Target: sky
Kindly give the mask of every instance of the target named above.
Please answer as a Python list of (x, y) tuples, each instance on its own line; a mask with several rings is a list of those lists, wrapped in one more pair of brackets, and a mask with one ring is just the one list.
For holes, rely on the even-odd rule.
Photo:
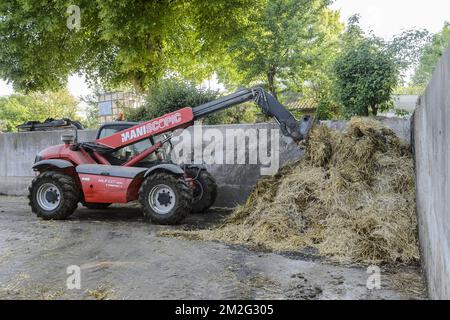
[[(367, 32), (371, 30), (378, 36), (387, 39), (406, 30), (413, 28), (425, 28), (434, 33), (438, 32), (443, 26), (445, 21), (450, 21), (450, 0), (335, 0), (335, 3), (330, 7), (341, 12), (341, 18), (345, 23), (350, 16), (358, 13), (361, 17), (360, 22), (363, 29)], [(76, 97), (92, 93), (81, 76), (70, 76), (68, 86), (70, 93)], [(12, 87), (4, 81), (0, 80), (0, 96), (8, 95), (13, 92)]]
[[(88, 86), (85, 80), (85, 76), (73, 75), (69, 76), (68, 83), (68, 87), (70, 92), (73, 96), (78, 98), (81, 96), (85, 96), (91, 93), (91, 91)], [(13, 89), (11, 84), (7, 84), (7, 82), (6, 81), (0, 80), (0, 96), (2, 96), (9, 95), (13, 93)]]
[(355, 13), (359, 13), (361, 17), (360, 23), (365, 31), (373, 30), (375, 34), (388, 40), (394, 35), (398, 34), (403, 30), (407, 30), (413, 28), (425, 28), (434, 33), (441, 30), (445, 21), (450, 21), (450, 0), (336, 0), (331, 7), (336, 10), (340, 10), (341, 14), (341, 18), (344, 22)]

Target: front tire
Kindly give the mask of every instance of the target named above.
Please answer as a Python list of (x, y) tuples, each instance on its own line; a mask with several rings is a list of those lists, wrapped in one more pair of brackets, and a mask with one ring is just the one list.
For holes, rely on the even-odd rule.
[(192, 206), (192, 191), (182, 177), (178, 177), (167, 172), (156, 172), (147, 177), (142, 184), (139, 193), (139, 201), (143, 208), (144, 216), (156, 223), (165, 225), (176, 224), (180, 222), (191, 212)]
[(205, 170), (198, 169), (194, 168), (190, 168), (186, 170), (187, 177), (194, 179), (193, 184), (194, 182), (193, 199), (192, 212), (197, 213), (202, 213), (209, 209), (214, 203), (217, 197), (217, 185), (214, 179), (210, 173)]
[(74, 179), (69, 175), (54, 171), (48, 171), (39, 175), (33, 180), (29, 189), (29, 204), (33, 212), (39, 217), (45, 220), (62, 220), (67, 218), (76, 210), (80, 196), (80, 191)]

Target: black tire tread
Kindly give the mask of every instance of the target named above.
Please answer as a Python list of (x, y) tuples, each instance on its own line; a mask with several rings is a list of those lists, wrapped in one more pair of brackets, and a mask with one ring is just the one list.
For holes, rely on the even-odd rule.
[[(34, 178), (28, 189), (29, 193), (28, 197), (30, 206), (33, 212), (40, 218), (47, 220), (63, 220), (68, 218), (76, 210), (80, 196), (80, 191), (73, 178), (66, 174), (56, 171), (47, 171)], [(33, 196), (33, 192), (34, 190), (42, 180), (59, 184), (62, 190), (62, 201), (60, 206), (55, 213), (47, 214), (38, 205)]]
[[(171, 174), (162, 171), (160, 172), (155, 172), (145, 179), (140, 188), (139, 193), (139, 201), (142, 205), (144, 217), (147, 219), (159, 224), (170, 225), (179, 223), (190, 213), (192, 206), (192, 190), (186, 183), (183, 177), (177, 177)], [(151, 213), (147, 199), (148, 193), (148, 186), (157, 180), (161, 180), (168, 184), (172, 185), (176, 188), (178, 195), (176, 213), (168, 217), (153, 215)]]
[[(214, 203), (217, 197), (217, 188), (218, 190), (217, 184), (215, 180), (210, 173), (205, 170), (201, 170), (198, 177), (202, 182), (204, 190), (203, 191), (204, 193), (202, 197), (199, 201), (193, 203), (192, 208), (192, 212), (197, 213), (202, 213), (209, 209)], [(198, 172), (194, 169), (187, 169), (188, 176), (194, 178)]]

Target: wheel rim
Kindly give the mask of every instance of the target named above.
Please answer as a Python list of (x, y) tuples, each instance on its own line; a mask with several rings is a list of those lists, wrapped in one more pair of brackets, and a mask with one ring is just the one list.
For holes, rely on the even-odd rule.
[(37, 195), (37, 201), (39, 206), (43, 209), (47, 211), (51, 211), (56, 209), (59, 205), (61, 201), (61, 193), (58, 187), (55, 185), (51, 183), (46, 183), (42, 185), (38, 188)]
[(175, 193), (172, 188), (164, 184), (160, 184), (153, 187), (150, 192), (149, 197), (149, 204), (152, 210), (162, 215), (168, 214), (175, 206), (175, 202), (176, 198)]

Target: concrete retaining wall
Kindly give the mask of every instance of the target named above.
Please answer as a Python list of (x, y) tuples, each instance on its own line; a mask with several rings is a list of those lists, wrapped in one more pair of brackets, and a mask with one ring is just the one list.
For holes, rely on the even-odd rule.
[[(205, 142), (207, 134), (215, 131), (223, 137), (223, 142), (214, 155), (218, 159), (223, 158), (223, 162), (214, 162), (214, 164), (205, 165), (207, 169), (215, 178), (219, 187), (219, 192), (215, 205), (221, 207), (234, 207), (245, 202), (249, 194), (256, 183), (261, 177), (261, 169), (269, 167), (266, 165), (262, 165), (260, 160), (259, 139), (256, 140), (243, 137), (242, 132), (255, 134), (259, 138), (267, 137), (269, 155), (279, 154), (279, 162), (277, 167), (281, 167), (291, 161), (295, 161), (303, 157), (304, 153), (291, 138), (283, 137), (276, 124), (265, 124), (202, 126), (204, 140), (199, 143), (183, 139), (179, 140), (179, 146), (184, 144), (191, 153), (190, 161), (183, 161), (182, 157), (177, 157), (176, 152), (172, 152), (172, 160), (177, 163), (201, 163), (208, 160), (206, 158), (200, 159), (193, 149), (201, 145), (203, 150), (208, 147), (208, 145), (216, 147), (218, 142), (215, 140)], [(226, 159), (226, 155), (227, 143), (231, 141), (234, 146), (234, 159), (233, 164), (227, 164)], [(238, 152), (242, 150), (238, 145), (238, 140), (245, 143), (245, 164), (238, 164), (237, 160)], [(189, 127), (185, 133), (189, 136), (199, 136), (194, 133), (200, 127)], [(257, 155), (258, 164), (250, 164), (250, 155)], [(277, 139), (278, 143), (274, 143), (274, 139)], [(237, 133), (235, 130), (241, 130)]]
[[(31, 167), (38, 152), (52, 145), (61, 144), (61, 136), (69, 131), (54, 131), (50, 132), (36, 132), (0, 134), (0, 194), (17, 195), (27, 195), (27, 188), (34, 175)], [(213, 164), (205, 166), (216, 179), (219, 186), (219, 196), (216, 202), (216, 206), (232, 207), (244, 202), (256, 182), (261, 176), (261, 164), (238, 164), (230, 165)], [(203, 132), (212, 129), (218, 130), (225, 138), (224, 149), (226, 148), (226, 141), (232, 139), (233, 130), (238, 129), (246, 130), (251, 129), (258, 135), (265, 134), (269, 140), (269, 149), (276, 144), (270, 141), (271, 134), (278, 132), (278, 127), (274, 124), (258, 124), (256, 125), (216, 126), (203, 126)], [(280, 167), (290, 161), (298, 159), (304, 154), (291, 139), (281, 136), (279, 140)], [(79, 142), (91, 141), (95, 139), (95, 131), (88, 130), (79, 132)], [(247, 140), (245, 155), (248, 163), (249, 153), (258, 152), (258, 145)], [(192, 134), (195, 128), (191, 127), (186, 131)], [(210, 143), (202, 142), (206, 145)]]
[(419, 222), (419, 230), (423, 264), (428, 284), (429, 297), (433, 299), (450, 299), (450, 157), (450, 47), (443, 56), (424, 95), (420, 99), (419, 105), (415, 113), (414, 127), (416, 166), (417, 210)]
[[(411, 124), (410, 119), (394, 117), (382, 117), (380, 116), (375, 118), (386, 126), (394, 131), (399, 138), (405, 143), (410, 144), (411, 136)], [(344, 131), (347, 125), (347, 121), (343, 120), (335, 120), (331, 121), (322, 121), (322, 123), (327, 125), (331, 129), (340, 131)]]
[[(53, 131), (51, 132), (36, 132), (10, 133), (0, 134), (0, 194), (15, 195), (22, 195), (27, 194), (27, 188), (34, 174), (31, 168), (37, 153), (41, 150), (53, 145), (61, 144), (61, 135), (71, 131)], [(95, 139), (95, 131), (89, 130), (79, 131), (79, 141), (87, 141)]]
[[(41, 150), (49, 146), (61, 143), (60, 137), (67, 131), (55, 131), (51, 132), (17, 133), (0, 134), (0, 193), (11, 195), (27, 195), (27, 188), (34, 174), (30, 168), (34, 162), (35, 155)], [(245, 150), (245, 164), (217, 164), (205, 165), (216, 179), (219, 186), (219, 196), (216, 202), (216, 206), (233, 207), (244, 202), (255, 184), (261, 176), (261, 169), (268, 166), (259, 164), (248, 164), (250, 156), (259, 152), (258, 142), (247, 138)], [(224, 136), (223, 147), (217, 152), (224, 154), (227, 141), (233, 141), (233, 130), (240, 129), (247, 133), (250, 128), (260, 138), (266, 136), (269, 141), (269, 150), (271, 154), (279, 152), (279, 167), (283, 166), (288, 162), (297, 160), (303, 156), (304, 152), (292, 140), (279, 133), (277, 124), (266, 124), (238, 125), (203, 126), (203, 136), (206, 131), (215, 130)], [(395, 121), (391, 120), (386, 120), (387, 125), (399, 132), (400, 137), (407, 142), (409, 141), (409, 120), (400, 119)], [(79, 131), (79, 142), (95, 140), (95, 131)], [(345, 128), (345, 122), (328, 122), (328, 126), (341, 130)], [(242, 138), (235, 139), (235, 159), (240, 149), (236, 142)], [(192, 127), (186, 131), (191, 135), (196, 128)], [(406, 134), (402, 134), (403, 131), (397, 129), (407, 127)], [(203, 141), (203, 148), (212, 143)], [(274, 143), (273, 139), (277, 139), (278, 145)], [(276, 133), (276, 137), (271, 136)]]

